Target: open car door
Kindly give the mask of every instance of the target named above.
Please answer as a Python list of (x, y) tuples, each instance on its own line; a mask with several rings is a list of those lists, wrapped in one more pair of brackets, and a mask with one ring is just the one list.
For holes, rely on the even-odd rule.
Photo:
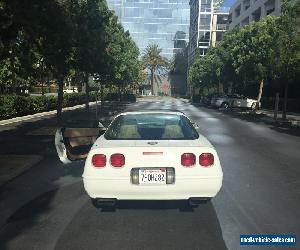
[(100, 122), (92, 121), (74, 121), (68, 126), (56, 129), (55, 138), (55, 145), (59, 159), (65, 164), (73, 162), (71, 161), (81, 160), (85, 159), (92, 146), (99, 136), (101, 136), (107, 130)]

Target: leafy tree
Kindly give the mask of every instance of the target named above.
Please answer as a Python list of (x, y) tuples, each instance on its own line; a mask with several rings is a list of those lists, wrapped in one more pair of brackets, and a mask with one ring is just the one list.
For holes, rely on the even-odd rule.
[(129, 33), (125, 32), (114, 13), (109, 10), (104, 0), (28, 0), (24, 1), (12, 0), (0, 0), (0, 79), (1, 85), (6, 84), (12, 85), (22, 81), (28, 83), (40, 81), (44, 76), (49, 75), (57, 81), (59, 88), (57, 102), (57, 114), (60, 118), (63, 99), (63, 88), (65, 80), (76, 79), (85, 82), (86, 96), (86, 104), (88, 104), (88, 96), (89, 88), (87, 80), (89, 76), (97, 76), (101, 87), (105, 84), (115, 84), (122, 88), (138, 81), (139, 75), (138, 48), (131, 38)]
[(45, 65), (47, 66), (53, 75), (57, 80), (58, 85), (57, 110), (57, 117), (60, 118), (61, 117), (63, 98), (63, 94), (64, 80), (68, 73), (70, 68), (70, 58), (72, 46), (72, 30), (73, 26), (72, 22), (70, 9), (68, 8), (71, 0), (67, 1), (61, 0), (49, 6), (48, 5), (47, 16), (43, 20), (43, 27), (41, 33), (40, 51), (44, 58)]
[(151, 74), (151, 90), (153, 96), (154, 94), (154, 75), (155, 71), (159, 68), (166, 68), (168, 65), (168, 60), (162, 56), (161, 55), (162, 49), (156, 44), (152, 44), (147, 46), (142, 57), (143, 65), (144, 63), (145, 67), (149, 69)]
[(218, 72), (220, 76), (220, 81), (226, 90), (227, 93), (231, 94), (234, 88), (235, 89), (241, 82), (240, 77), (237, 75), (235, 69), (233, 65), (233, 58), (232, 54), (233, 46), (234, 45), (237, 38), (237, 33), (240, 31), (237, 29), (235, 29), (228, 32), (226, 32), (222, 40), (219, 44), (215, 49), (216, 55), (218, 56), (219, 60), (218, 66), (216, 69)]
[(103, 55), (105, 51), (105, 43), (104, 39), (106, 35), (105, 32), (105, 26), (107, 23), (110, 14), (105, 2), (101, 0), (89, 0), (87, 1), (76, 1), (76, 3), (71, 3), (70, 8), (72, 12), (72, 20), (76, 25), (74, 28), (74, 43), (72, 59), (73, 65), (77, 72), (82, 72), (84, 76), (84, 81), (86, 97), (86, 101), (85, 102), (87, 110), (89, 106), (89, 84), (88, 82), (89, 76), (97, 74), (100, 68), (105, 67), (105, 63), (103, 60)]
[(238, 31), (237, 30), (233, 30), (226, 33), (223, 39), (217, 47), (213, 47), (209, 49), (207, 54), (203, 57), (201, 56), (197, 56), (195, 61), (191, 67), (189, 71), (189, 82), (203, 89), (204, 88), (215, 90), (217, 88), (219, 93), (223, 93), (225, 87), (226, 92), (231, 92), (233, 85), (239, 84), (237, 75), (233, 66), (232, 51), (232, 45), (237, 39), (236, 35)]
[(246, 26), (240, 29), (236, 36), (237, 40), (233, 41), (232, 48), (233, 65), (237, 74), (245, 79), (252, 79), (260, 82), (258, 95), (257, 102), (260, 102), (262, 95), (264, 83), (267, 78), (272, 76), (274, 68), (275, 52), (274, 53), (275, 46), (274, 39), (276, 39), (277, 34), (276, 30), (275, 25), (276, 18), (272, 16), (268, 16), (259, 22), (253, 22)]
[(278, 69), (277, 73), (279, 78), (284, 81), (284, 102), (282, 116), (283, 119), (286, 119), (287, 104), (289, 84), (300, 76), (300, 0), (294, 2), (296, 3), (290, 3), (292, 1), (284, 0), (282, 6), (282, 11), (281, 15), (277, 21), (277, 26), (279, 34), (277, 45), (277, 61), (276, 59)]

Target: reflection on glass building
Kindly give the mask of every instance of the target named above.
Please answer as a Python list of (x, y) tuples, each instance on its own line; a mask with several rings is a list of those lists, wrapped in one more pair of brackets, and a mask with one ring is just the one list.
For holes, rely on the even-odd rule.
[(137, 44), (142, 55), (145, 48), (150, 44), (158, 44), (163, 50), (162, 55), (170, 59), (178, 51), (188, 43), (189, 39), (190, 12), (189, 1), (187, 0), (107, 0), (109, 8), (114, 10), (120, 21), (123, 25), (125, 29), (129, 31), (134, 40)]

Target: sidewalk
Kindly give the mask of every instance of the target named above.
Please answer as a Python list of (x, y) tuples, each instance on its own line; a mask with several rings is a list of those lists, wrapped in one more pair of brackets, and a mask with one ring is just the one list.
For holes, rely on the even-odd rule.
[[(277, 117), (277, 122), (280, 123), (285, 123), (289, 124), (293, 126), (300, 126), (300, 114), (296, 113), (287, 113), (287, 120), (283, 120), (282, 117), (282, 112), (278, 112)], [(263, 109), (259, 111), (258, 110), (257, 114), (260, 114), (266, 117), (262, 117), (262, 118), (271, 122), (276, 122), (274, 118), (274, 112), (273, 110), (269, 110)]]

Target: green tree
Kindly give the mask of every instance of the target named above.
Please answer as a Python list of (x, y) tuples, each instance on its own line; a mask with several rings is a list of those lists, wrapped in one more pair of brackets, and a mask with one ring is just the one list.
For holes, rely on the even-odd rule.
[(105, 30), (105, 25), (107, 25), (110, 13), (106, 5), (106, 2), (101, 0), (90, 0), (86, 1), (76, 1), (76, 3), (71, 3), (70, 7), (72, 15), (72, 19), (75, 24), (74, 31), (74, 44), (72, 56), (72, 63), (76, 72), (81, 72), (84, 77), (84, 88), (86, 95), (85, 105), (87, 110), (89, 107), (89, 84), (88, 80), (91, 75), (95, 75), (99, 73), (99, 69), (105, 67), (105, 63), (103, 60), (103, 55), (105, 52), (105, 40), (106, 35)]
[(125, 89), (125, 87), (136, 82), (138, 77), (139, 67), (139, 63), (138, 59), (139, 53), (137, 46), (131, 38), (129, 32), (125, 32), (124, 29), (113, 12), (109, 12), (107, 21), (104, 27), (105, 34), (104, 38), (104, 52), (99, 59), (102, 59), (102, 66), (100, 66), (100, 60), (96, 72), (97, 78), (97, 83), (100, 87), (101, 94), (104, 86), (114, 85), (118, 87), (120, 95)]
[(274, 69), (274, 62), (276, 53), (274, 52), (275, 48), (275, 42), (277, 35), (275, 24), (276, 18), (272, 16), (268, 16), (259, 22), (253, 22), (246, 26), (241, 28), (237, 34), (236, 39), (231, 46), (232, 48), (233, 65), (237, 74), (242, 78), (247, 80), (249, 79), (260, 82), (258, 95), (257, 99), (257, 103), (260, 102), (262, 95), (264, 83), (268, 77), (272, 77)]
[(286, 119), (288, 92), (289, 86), (292, 81), (300, 77), (300, 1), (298, 0), (293, 3), (287, 0), (284, 0), (281, 8), (282, 10), (281, 15), (277, 21), (276, 25), (278, 29), (279, 35), (277, 42), (277, 58), (276, 63), (278, 71), (277, 72), (278, 76), (284, 83), (284, 99), (282, 117), (284, 119)]
[(131, 38), (129, 33), (125, 31), (113, 12), (109, 10), (104, 0), (28, 0), (24, 1), (12, 0), (0, 0), (0, 79), (1, 85), (14, 85), (18, 82), (35, 83), (47, 76), (51, 76), (58, 83), (57, 116), (60, 117), (62, 108), (64, 80), (81, 79), (85, 84), (87, 108), (89, 91), (88, 76), (96, 76), (102, 89), (103, 84), (115, 84), (122, 88), (136, 82), (139, 76), (138, 48)]
[(151, 75), (151, 90), (153, 96), (154, 94), (154, 75), (155, 71), (159, 68), (164, 68), (168, 67), (168, 60), (162, 56), (161, 55), (162, 49), (156, 44), (150, 44), (152, 45), (148, 45), (143, 54), (142, 59), (143, 63), (148, 70), (149, 68)]

